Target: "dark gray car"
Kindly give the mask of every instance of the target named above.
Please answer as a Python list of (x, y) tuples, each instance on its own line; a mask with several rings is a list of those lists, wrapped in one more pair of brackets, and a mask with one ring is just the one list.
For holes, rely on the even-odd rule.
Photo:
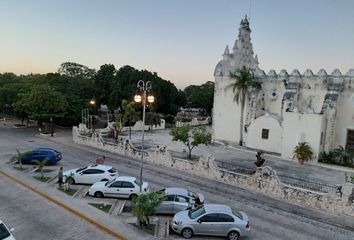
[(165, 197), (164, 201), (157, 207), (156, 212), (156, 213), (165, 214), (174, 214), (180, 211), (182, 211), (188, 209), (192, 209), (204, 203), (204, 197), (202, 194), (193, 192), (183, 188), (170, 187), (172, 188), (166, 188), (159, 191), (157, 191), (165, 196)]

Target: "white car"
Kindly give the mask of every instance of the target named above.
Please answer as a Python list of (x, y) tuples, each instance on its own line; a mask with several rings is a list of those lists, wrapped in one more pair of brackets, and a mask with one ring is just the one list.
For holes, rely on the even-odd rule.
[(65, 182), (68, 177), (70, 177), (68, 180), (70, 184), (78, 183), (83, 184), (92, 184), (101, 181), (110, 181), (118, 177), (118, 173), (116, 169), (111, 166), (95, 164), (96, 165), (91, 165), (86, 167), (68, 170), (63, 173), (63, 181)]
[(0, 220), (0, 240), (16, 240), (12, 234), (12, 233), (14, 230), (14, 228), (8, 229), (4, 223)]
[(143, 182), (142, 187), (142, 191), (140, 194), (140, 182), (134, 177), (125, 176), (121, 176), (109, 182), (98, 182), (92, 185), (89, 190), (89, 195), (96, 197), (107, 197), (124, 198), (128, 198), (130, 199), (143, 193), (149, 193), (149, 185), (147, 182)]

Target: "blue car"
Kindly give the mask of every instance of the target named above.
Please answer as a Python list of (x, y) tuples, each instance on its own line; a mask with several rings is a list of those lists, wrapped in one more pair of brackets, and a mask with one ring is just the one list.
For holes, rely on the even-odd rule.
[(50, 165), (54, 165), (58, 163), (62, 158), (62, 157), (61, 153), (53, 149), (47, 148), (37, 148), (25, 153), (25, 155), (22, 159), (22, 163), (25, 164), (33, 163), (32, 162), (33, 160), (37, 160), (42, 161), (46, 159), (48, 159)]

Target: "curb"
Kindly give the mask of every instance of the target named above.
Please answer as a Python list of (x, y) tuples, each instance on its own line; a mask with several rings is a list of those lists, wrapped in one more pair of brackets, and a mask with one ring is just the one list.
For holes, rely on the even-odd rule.
[(94, 225), (101, 230), (111, 235), (117, 239), (122, 240), (128, 240), (127, 238), (118, 233), (114, 231), (110, 228), (96, 221), (84, 214), (74, 209), (67, 205), (52, 197), (45, 193), (34, 188), (28, 184), (4, 172), (0, 170), (0, 174), (19, 184), (43, 197), (53, 203), (63, 208), (71, 213), (88, 222)]

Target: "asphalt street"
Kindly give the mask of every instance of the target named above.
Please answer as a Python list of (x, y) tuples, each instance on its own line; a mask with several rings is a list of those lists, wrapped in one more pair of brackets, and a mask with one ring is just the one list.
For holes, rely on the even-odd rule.
[[(144, 164), (144, 180), (149, 182), (152, 190), (158, 189), (170, 186), (181, 186), (205, 194), (207, 203), (222, 203), (245, 211), (250, 217), (252, 230), (249, 237), (243, 239), (281, 240), (288, 239), (308, 240), (317, 239), (330, 240), (334, 239), (343, 240), (354, 239), (354, 219), (349, 219), (285, 203), (268, 197), (214, 181), (184, 174), (185, 173), (154, 165)], [(69, 141), (66, 145), (54, 143), (34, 136), (35, 132), (30, 129), (13, 129), (5, 127), (0, 127), (0, 161), (5, 161), (14, 153), (16, 148), (23, 150), (29, 150), (35, 147), (49, 147), (54, 148), (62, 152), (64, 170), (75, 167), (79, 167), (94, 163), (96, 157), (103, 154), (107, 156), (106, 164), (116, 167), (120, 175), (126, 175), (139, 176), (139, 162), (120, 156), (74, 144)], [(48, 212), (46, 207), (37, 208), (42, 213), (37, 215), (26, 209), (32, 207), (24, 205), (18, 212), (13, 208), (10, 222), (15, 225), (20, 223), (24, 224), (30, 221), (48, 224), (45, 217)], [(82, 238), (57, 238), (58, 232), (48, 227), (38, 233), (52, 237), (36, 238), (32, 239), (106, 239), (96, 237), (97, 232), (89, 232), (90, 237)], [(4, 213), (3, 202), (16, 201), (21, 194), (15, 190), (13, 195), (0, 195), (1, 208), (0, 213), (2, 219)], [(47, 207), (52, 210), (51, 214), (61, 219), (63, 215), (63, 210), (52, 207)], [(18, 234), (26, 235), (26, 228), (19, 229)], [(70, 231), (70, 228), (66, 229), (64, 224), (60, 231)], [(0, 179), (2, 186), (7, 184)], [(341, 226), (345, 221), (347, 226)], [(201, 237), (194, 239), (208, 239)]]

